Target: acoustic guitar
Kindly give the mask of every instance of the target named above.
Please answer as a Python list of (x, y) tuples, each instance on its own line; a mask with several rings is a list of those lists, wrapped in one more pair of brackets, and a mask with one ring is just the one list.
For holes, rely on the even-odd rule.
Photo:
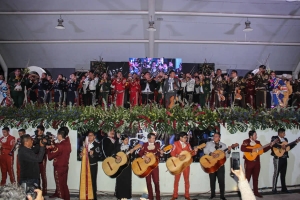
[[(159, 162), (159, 159), (152, 153), (147, 153), (146, 155), (150, 160), (151, 161), (147, 162), (141, 157), (135, 159), (132, 163), (132, 169), (135, 175), (139, 176), (137, 177), (143, 178), (147, 176), (151, 173), (154, 168), (156, 168)], [(162, 150), (165, 152), (166, 152), (172, 149), (172, 145), (167, 145), (169, 146), (165, 146)]]
[[(171, 157), (166, 161), (166, 165), (168, 170), (172, 175), (176, 175), (179, 174), (187, 167), (191, 164), (193, 160), (192, 159), (191, 151), (185, 151), (185, 150), (180, 153), (180, 156), (182, 157)], [(199, 149), (202, 149), (207, 145), (204, 143), (196, 147)]]
[(261, 144), (257, 144), (254, 146), (248, 146), (245, 148), (250, 149), (257, 149), (257, 151), (253, 152), (244, 152), (244, 156), (245, 156), (247, 160), (252, 161), (256, 159), (258, 155), (262, 155), (264, 152), (264, 150), (263, 149), (269, 146), (273, 143), (273, 144), (277, 142), (279, 140), (278, 139), (274, 140), (274, 141), (263, 146)]
[[(120, 159), (118, 160), (114, 157), (107, 157), (102, 163), (102, 168), (105, 174), (110, 177), (113, 178), (114, 178), (118, 177), (121, 173), (128, 165), (130, 161), (129, 160), (127, 156), (128, 154), (129, 156), (130, 152), (125, 153), (121, 151), (115, 155), (120, 157)], [(138, 144), (132, 149), (135, 150), (136, 150), (142, 147), (140, 146), (142, 145)]]
[[(219, 150), (219, 149), (212, 152), (218, 156), (214, 158), (214, 157), (209, 155), (205, 155), (200, 158), (200, 164), (205, 173), (213, 173), (217, 171), (221, 166), (223, 166), (226, 161), (226, 157), (225, 152), (229, 149), (227, 148), (224, 150)], [(240, 145), (237, 143), (231, 145), (231, 148), (234, 149)]]
[(288, 143), (285, 141), (278, 145), (284, 146), (282, 145), (285, 145), (285, 149), (281, 148), (279, 148), (273, 147), (273, 150), (274, 154), (278, 157), (282, 157), (283, 156), (285, 152), (290, 151), (290, 146), (294, 144), (300, 140), (300, 137), (294, 141), (290, 143)]

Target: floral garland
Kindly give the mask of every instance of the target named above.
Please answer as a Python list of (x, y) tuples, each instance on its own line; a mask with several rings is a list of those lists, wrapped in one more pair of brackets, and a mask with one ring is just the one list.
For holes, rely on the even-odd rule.
[(137, 106), (127, 109), (120, 107), (111, 106), (107, 108), (97, 107), (74, 107), (70, 106), (62, 108), (57, 108), (53, 105), (38, 107), (34, 105), (28, 105), (23, 109), (3, 107), (0, 110), (0, 127), (7, 126), (14, 128), (27, 128), (36, 126), (42, 124), (47, 128), (51, 127), (57, 129), (58, 127), (68, 125), (72, 130), (84, 131), (88, 130), (97, 131), (101, 129), (106, 132), (112, 129), (121, 132), (127, 130), (136, 131), (143, 129), (164, 133), (172, 133), (181, 131), (185, 131), (196, 128), (205, 129), (210, 126), (217, 127), (221, 124), (227, 128), (230, 133), (245, 132), (248, 128), (253, 129), (265, 129), (270, 128), (274, 130), (281, 128), (291, 129), (294, 128), (299, 128), (300, 116), (300, 111), (294, 108), (258, 109), (246, 109), (238, 107), (226, 108), (221, 108), (214, 110), (206, 109), (202, 109), (198, 106), (194, 105), (186, 105), (184, 106), (176, 105), (171, 109), (166, 109), (157, 104), (152, 104), (144, 106)]

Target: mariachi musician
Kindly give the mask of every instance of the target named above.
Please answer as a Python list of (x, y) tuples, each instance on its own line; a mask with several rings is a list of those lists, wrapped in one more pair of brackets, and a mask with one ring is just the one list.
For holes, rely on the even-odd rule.
[(256, 104), (256, 108), (267, 106), (267, 97), (270, 95), (268, 94), (267, 96), (267, 88), (269, 77), (267, 73), (266, 72), (266, 67), (265, 65), (261, 65), (260, 64), (258, 74), (257, 72), (253, 78), (255, 82)]
[(231, 78), (228, 83), (228, 105), (236, 105), (241, 107), (245, 107), (245, 99), (244, 95), (245, 81), (244, 79), (240, 79), (236, 70), (232, 70), (231, 74)]
[(48, 93), (51, 86), (50, 85), (49, 81), (47, 79), (47, 75), (46, 73), (42, 73), (42, 75), (40, 79), (40, 80), (37, 85), (34, 86), (30, 89), (36, 89), (37, 87), (38, 91), (38, 102), (41, 104), (46, 103), (47, 97), (47, 93)]
[(28, 102), (31, 102), (31, 100), (34, 104), (37, 100), (37, 94), (34, 88), (36, 88), (35, 85), (37, 85), (39, 80), (39, 76), (35, 74), (29, 74), (26, 82), (26, 86), (27, 90), (28, 90), (27, 95)]
[(253, 78), (253, 73), (249, 73), (245, 83), (246, 84), (245, 89), (245, 98), (246, 104), (252, 106), (250, 107), (254, 108), (256, 104), (255, 103), (255, 82)]
[(162, 99), (163, 93), (162, 95), (163, 88), (162, 90), (164, 83), (164, 79), (165, 81), (166, 76), (163, 72), (159, 72), (158, 77), (157, 75), (155, 79), (156, 83), (156, 89), (157, 91), (156, 102), (161, 105), (163, 104), (163, 97)]
[(226, 101), (224, 94), (227, 84), (226, 79), (222, 77), (222, 73), (221, 69), (217, 69), (216, 71), (216, 75), (212, 80), (213, 89), (212, 93), (213, 92), (212, 96), (213, 100), (213, 107), (224, 107), (225, 105), (225, 99)]
[(64, 88), (66, 83), (63, 79), (63, 75), (61, 74), (59, 74), (56, 81), (55, 80), (53, 84), (54, 94), (54, 101), (56, 105), (60, 106), (62, 105), (63, 97), (63, 88)]
[(140, 81), (137, 77), (137, 74), (135, 73), (134, 72), (131, 78), (130, 77), (128, 78), (129, 90), (130, 95), (129, 100), (130, 98), (130, 104), (131, 106), (135, 106), (138, 105), (139, 101), (140, 85)]
[(79, 82), (78, 82), (75, 74), (73, 72), (70, 76), (70, 80), (68, 81), (66, 85), (67, 91), (67, 95), (66, 104), (69, 105), (75, 105), (73, 104), (77, 103), (78, 96), (78, 92), (77, 89), (79, 85)]
[[(143, 158), (146, 162), (149, 162), (151, 158), (147, 157), (147, 153), (152, 153), (156, 155), (157, 159), (158, 159), (163, 156), (163, 152), (160, 148), (160, 144), (159, 143), (155, 143), (156, 135), (153, 133), (149, 133), (147, 136), (148, 142), (144, 143), (140, 151), (139, 152), (139, 156)], [(153, 191), (151, 182), (151, 178), (154, 183), (156, 196), (156, 200), (160, 200), (160, 196), (159, 177), (159, 168), (157, 165), (157, 167), (153, 169), (151, 173), (146, 177), (146, 181), (148, 193), (148, 199), (150, 200), (154, 200)]]
[[(179, 135), (179, 141), (174, 142), (173, 148), (171, 152), (171, 156), (174, 157), (179, 157), (179, 159), (181, 158), (180, 153), (183, 151), (191, 151), (192, 156), (196, 155), (198, 150), (196, 147), (193, 152), (192, 149), (190, 145), (187, 141), (188, 136), (186, 132), (180, 132)], [(174, 188), (173, 195), (171, 200), (174, 200), (178, 198), (178, 187), (180, 178), (182, 173), (183, 173), (185, 184), (185, 199), (190, 200), (189, 188), (190, 188), (189, 178), (190, 170), (190, 166), (188, 166), (179, 174), (175, 175), (174, 184)]]
[(48, 90), (46, 92), (46, 98), (45, 96), (46, 100), (46, 103), (51, 103), (52, 101), (53, 96), (54, 96), (53, 92), (54, 92), (53, 88), (53, 84), (54, 82), (51, 75), (47, 75), (47, 79), (49, 83), (48, 88)]
[(156, 86), (156, 81), (152, 79), (151, 78), (150, 72), (146, 72), (144, 75), (144, 79), (141, 79), (140, 82), (141, 92), (142, 100), (142, 104), (147, 104), (154, 101), (154, 94)]
[(14, 104), (17, 108), (20, 108), (23, 104), (25, 96), (24, 92), (25, 86), (25, 80), (24, 80), (22, 75), (20, 69), (16, 69), (14, 73), (14, 76), (10, 77), (8, 81), (8, 85), (10, 86), (10, 94), (13, 100)]
[(175, 71), (171, 70), (169, 74), (169, 78), (165, 79), (164, 85), (163, 88), (163, 98), (165, 98), (165, 106), (169, 108), (171, 108), (174, 103), (175, 99), (177, 96), (177, 92), (180, 88), (180, 82), (178, 78), (175, 78)]
[(108, 99), (109, 99), (108, 97), (110, 92), (110, 88), (111, 82), (112, 81), (108, 80), (108, 77), (106, 72), (105, 72), (102, 74), (102, 78), (97, 85), (97, 89), (96, 87), (97, 93), (98, 94), (97, 97), (100, 104), (102, 101), (102, 106), (103, 104), (103, 99), (107, 105), (108, 103)]
[(193, 96), (195, 84), (195, 79), (193, 79), (190, 73), (186, 73), (185, 78), (181, 80), (181, 88), (183, 88), (183, 93), (184, 93), (186, 98), (190, 105), (193, 101)]
[(124, 106), (125, 94), (126, 80), (127, 79), (123, 77), (122, 72), (118, 72), (117, 75), (117, 77), (113, 80), (111, 84), (111, 88), (113, 88), (115, 95), (114, 93), (114, 98), (115, 104), (117, 107)]
[[(211, 195), (209, 199), (214, 199), (215, 195), (215, 191), (216, 177), (218, 180), (220, 191), (220, 199), (225, 200), (226, 200), (225, 195), (225, 168), (223, 164), (216, 172), (209, 174), (210, 181)], [(213, 141), (209, 142), (206, 143), (206, 147), (204, 149), (204, 153), (213, 157), (217, 159), (218, 155), (213, 152), (216, 150), (222, 150), (224, 151), (227, 147), (225, 143), (220, 142), (221, 136), (222, 135), (218, 132), (216, 132), (213, 137)], [(229, 145), (228, 147), (228, 151), (225, 153), (227, 158), (230, 156), (231, 151), (231, 147)]]

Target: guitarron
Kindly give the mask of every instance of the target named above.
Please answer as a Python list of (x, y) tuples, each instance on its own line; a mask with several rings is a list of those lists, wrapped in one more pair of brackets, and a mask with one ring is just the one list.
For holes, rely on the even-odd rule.
[[(125, 154), (125, 153), (121, 151), (119, 152), (115, 155), (121, 157), (120, 161), (116, 161), (118, 160), (114, 157), (107, 157), (102, 163), (102, 168), (105, 174), (110, 177), (113, 178), (114, 178), (118, 177), (121, 173), (128, 165), (130, 161), (129, 161), (127, 156), (129, 153), (129, 152)], [(136, 150), (141, 147), (140, 143), (133, 148), (133, 150)]]
[[(166, 162), (166, 164), (167, 168), (172, 175), (176, 175), (181, 173), (185, 168), (189, 166), (192, 162), (193, 161), (192, 158), (191, 152), (187, 151), (183, 151), (179, 154), (183, 157), (182, 158), (176, 157), (170, 157)], [(203, 149), (206, 145), (205, 143), (198, 146), (196, 147), (199, 149)]]
[[(226, 157), (225, 153), (228, 149), (228, 148), (223, 151), (224, 150), (217, 150), (212, 153), (219, 155), (215, 159), (214, 157), (209, 155), (205, 155), (200, 158), (200, 164), (205, 173), (213, 173), (217, 171), (221, 166), (223, 166), (226, 161)], [(232, 150), (240, 145), (237, 143), (233, 144), (231, 146)]]
[[(159, 161), (153, 153), (147, 153), (146, 156), (149, 157), (150, 161), (148, 162), (147, 162), (142, 158), (140, 157), (135, 159), (132, 163), (132, 169), (135, 175), (136, 175), (141, 178), (143, 178), (149, 175), (152, 171), (158, 165)], [(172, 145), (169, 145), (163, 148), (164, 153), (165, 152), (170, 150), (171, 148), (172, 150)]]

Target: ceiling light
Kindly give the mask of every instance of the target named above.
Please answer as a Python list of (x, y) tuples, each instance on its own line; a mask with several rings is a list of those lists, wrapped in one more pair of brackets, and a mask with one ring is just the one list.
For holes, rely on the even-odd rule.
[(154, 27), (155, 22), (153, 21), (152, 20), (152, 15), (151, 17), (151, 21), (149, 21), (149, 28), (148, 26), (147, 31), (156, 31), (156, 29)]
[(65, 29), (65, 28), (62, 23), (63, 23), (64, 20), (61, 18), (61, 14), (60, 17), (58, 20), (58, 25), (54, 28), (59, 29)]
[(245, 29), (242, 31), (247, 32), (253, 31), (253, 30), (250, 26), (251, 23), (248, 19), (247, 17), (247, 21), (245, 23)]

